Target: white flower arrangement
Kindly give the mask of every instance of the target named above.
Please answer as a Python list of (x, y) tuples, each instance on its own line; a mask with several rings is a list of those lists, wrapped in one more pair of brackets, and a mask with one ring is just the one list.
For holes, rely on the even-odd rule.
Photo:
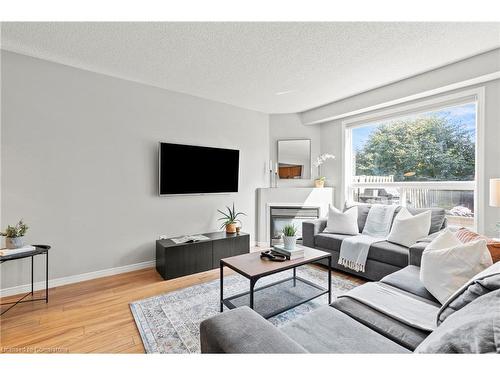
[(327, 160), (337, 158), (333, 155), (328, 153), (324, 153), (324, 154), (319, 155), (315, 161), (313, 162), (313, 166), (317, 168), (318, 168), (318, 176), (315, 181), (321, 181), (324, 183), (326, 179), (325, 177), (321, 175), (321, 165), (325, 163)]
[(320, 167), (323, 163), (329, 159), (334, 159), (336, 158), (334, 155), (326, 153), (319, 155), (314, 163), (312, 164), (316, 167)]

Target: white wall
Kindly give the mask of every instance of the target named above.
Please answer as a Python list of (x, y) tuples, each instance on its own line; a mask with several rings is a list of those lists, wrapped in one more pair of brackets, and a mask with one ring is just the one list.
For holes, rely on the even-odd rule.
[[(50, 279), (154, 260), (155, 241), (161, 233), (169, 236), (217, 230), (217, 209), (234, 201), (237, 208), (248, 214), (243, 223), (244, 231), (248, 231), (254, 240), (256, 213), (256, 188), (267, 185), (265, 166), (269, 156), (269, 115), (119, 79), (13, 53), (2, 51), (1, 206), (1, 223), (13, 223), (23, 217), (30, 227), (26, 241), (51, 244)], [(176, 197), (158, 197), (157, 192), (157, 147), (159, 141), (165, 141), (240, 149), (240, 181), (238, 194)], [(29, 267), (27, 262), (10, 262), (2, 265), (2, 289), (28, 283)], [(44, 276), (41, 269), (35, 274), (38, 281)]]
[[(301, 122), (299, 114), (273, 114), (269, 116), (269, 151), (270, 157), (275, 163), (278, 159), (278, 152), (277, 141), (287, 139), (311, 139), (311, 162), (320, 155), (320, 125), (304, 126)], [(314, 180), (317, 176), (317, 169), (312, 166), (311, 173), (311, 179), (284, 179), (278, 180), (278, 186), (282, 187), (303, 186), (314, 186)]]

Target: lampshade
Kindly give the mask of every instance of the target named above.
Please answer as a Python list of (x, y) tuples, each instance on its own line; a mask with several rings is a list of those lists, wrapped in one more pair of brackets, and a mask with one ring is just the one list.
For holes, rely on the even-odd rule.
[(500, 207), (500, 178), (495, 178), (497, 179), (490, 179), (490, 206), (496, 207)]

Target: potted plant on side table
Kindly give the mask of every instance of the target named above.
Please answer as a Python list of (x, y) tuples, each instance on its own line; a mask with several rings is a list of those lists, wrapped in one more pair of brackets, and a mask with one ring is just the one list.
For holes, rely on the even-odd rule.
[(24, 236), (29, 227), (24, 223), (22, 219), (14, 226), (8, 225), (4, 232), (0, 232), (0, 236), (6, 237), (6, 249), (16, 249), (24, 247)]
[(296, 245), (297, 237), (297, 229), (294, 225), (288, 224), (286, 225), (285, 225), (282, 232), (283, 232), (284, 248), (287, 250), (294, 250)]
[(242, 212), (236, 212), (235, 207), (233, 202), (232, 210), (230, 207), (226, 206), (227, 210), (227, 213), (220, 210), (216, 210), (222, 215), (224, 215), (217, 220), (221, 221), (222, 220), (223, 222), (220, 228), (221, 229), (225, 228), (226, 232), (226, 233), (233, 234), (237, 232), (237, 223), (241, 223), (237, 216), (244, 215), (246, 216), (246, 214)]

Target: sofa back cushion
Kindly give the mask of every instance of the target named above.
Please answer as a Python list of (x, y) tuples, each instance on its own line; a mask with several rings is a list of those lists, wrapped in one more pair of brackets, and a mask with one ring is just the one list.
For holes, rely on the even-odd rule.
[[(442, 208), (408, 208), (408, 211), (413, 215), (421, 213), (425, 211), (431, 210), (431, 226), (429, 231), (429, 235), (435, 233), (445, 228), (447, 225), (445, 214), (445, 210)], [(355, 205), (358, 207), (358, 221), (359, 233), (362, 233), (366, 223), (368, 213), (371, 207), (371, 204), (358, 203), (352, 204), (345, 203), (345, 210)], [(395, 212), (395, 217), (401, 208), (402, 207), (398, 206)]]
[(492, 259), (494, 263), (500, 261), (500, 242), (474, 232), (466, 228), (460, 228), (456, 233), (457, 238), (463, 243), (465, 243), (479, 239), (483, 239), (486, 240), (488, 249), (490, 252)]
[(416, 353), (500, 353), (500, 289), (486, 294), (478, 298), (450, 316), (429, 335), (415, 350)]

